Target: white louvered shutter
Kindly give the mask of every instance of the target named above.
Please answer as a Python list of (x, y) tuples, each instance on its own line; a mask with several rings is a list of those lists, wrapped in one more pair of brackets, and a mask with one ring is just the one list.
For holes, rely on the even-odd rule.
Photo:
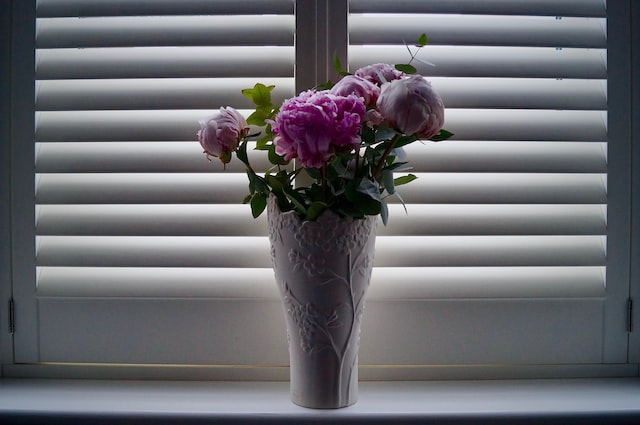
[[(405, 150), (418, 180), (398, 189), (408, 205), (406, 216), (400, 204), (391, 209), (390, 223), (378, 239), (372, 296), (388, 303), (379, 316), (369, 315), (366, 328), (385, 327), (389, 346), (412, 347), (401, 351), (374, 351), (375, 343), (363, 337), (362, 361), (377, 364), (551, 364), (604, 362), (606, 306), (612, 292), (606, 281), (607, 211), (607, 37), (605, 1), (531, 2), (482, 1), (406, 1), (350, 0), (348, 63), (351, 71), (374, 62), (406, 63), (410, 57), (405, 45), (413, 46), (422, 32), (431, 40), (413, 63), (441, 95), (446, 106), (445, 127), (456, 134), (452, 140), (438, 143), (412, 144)], [(401, 332), (393, 326), (406, 320), (407, 326)], [(625, 331), (622, 325), (617, 333), (623, 342)], [(624, 346), (615, 358), (623, 357)]]
[[(610, 158), (612, 117), (607, 110), (607, 22), (604, 0), (535, 1), (410, 1), (350, 0), (347, 20), (335, 21), (336, 0), (317, 0), (300, 12), (297, 29), (293, 0), (37, 0), (35, 108), (30, 102), (13, 132), (27, 131), (12, 153), (14, 162), (27, 163), (35, 155), (35, 169), (14, 167), (16, 200), (14, 252), (34, 252), (35, 259), (14, 255), (14, 293), (16, 308), (15, 361), (30, 363), (206, 366), (202, 368), (144, 368), (133, 376), (286, 377), (287, 351), (282, 310), (270, 266), (265, 219), (252, 220), (248, 206), (241, 204), (248, 181), (238, 164), (223, 166), (206, 162), (196, 141), (197, 120), (221, 106), (250, 107), (239, 91), (258, 82), (275, 84), (277, 100), (294, 95), (294, 87), (321, 79), (331, 69), (329, 47), (347, 53), (350, 70), (375, 62), (407, 62), (405, 43), (412, 44), (423, 31), (431, 40), (418, 57), (435, 65), (417, 64), (446, 101), (446, 128), (456, 134), (451, 141), (413, 145), (406, 150), (418, 180), (400, 188), (408, 211), (392, 204), (389, 227), (380, 227), (374, 272), (363, 327), (360, 358), (363, 379), (478, 376), (474, 369), (514, 371), (513, 367), (525, 367), (519, 376), (546, 375), (534, 367), (625, 363), (626, 331), (617, 323), (623, 314), (616, 306), (626, 301), (628, 283), (616, 278), (606, 251), (612, 245), (611, 220), (618, 220), (606, 184), (621, 155)], [(13, 1), (14, 17), (32, 14), (35, 2)], [(314, 26), (307, 23), (324, 6), (332, 11)], [(33, 85), (33, 76), (13, 74), (17, 81)]]
[[(276, 101), (294, 95), (294, 5), (293, 0), (236, 2), (226, 1), (37, 1), (35, 116), (36, 281), (38, 353), (24, 356), (29, 362), (230, 364), (236, 362), (236, 352), (274, 334), (284, 340), (283, 332), (271, 330), (270, 322), (228, 324), (227, 312), (265, 309), (264, 303), (254, 306), (256, 299), (268, 298), (277, 308), (265, 310), (265, 317), (281, 320), (281, 312), (276, 302), (266, 234), (266, 219), (254, 220), (242, 199), (248, 192), (246, 175), (238, 164), (229, 164), (225, 172), (220, 161), (207, 162), (197, 141), (198, 120), (224, 105), (246, 110), (253, 105), (240, 92), (258, 82), (276, 85)], [(259, 355), (246, 355), (242, 361), (271, 363), (286, 359), (286, 344), (267, 346)], [(264, 169), (265, 160), (254, 164)], [(236, 331), (233, 337), (219, 335)]]

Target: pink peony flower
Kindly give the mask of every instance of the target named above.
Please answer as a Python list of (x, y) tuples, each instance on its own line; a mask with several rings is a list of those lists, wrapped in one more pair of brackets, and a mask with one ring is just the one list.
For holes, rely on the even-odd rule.
[(417, 134), (421, 138), (428, 139), (438, 134), (444, 123), (444, 106), (440, 97), (432, 88), (429, 82), (419, 75), (414, 75), (402, 79), (394, 80), (382, 86), (380, 96), (377, 103), (377, 108), (385, 120), (395, 129), (407, 135)]
[(330, 92), (337, 95), (346, 96), (353, 94), (363, 98), (366, 106), (375, 106), (377, 100), (381, 89), (373, 83), (363, 78), (353, 75), (348, 75), (340, 80), (331, 88)]
[(389, 64), (381, 63), (370, 65), (356, 70), (355, 75), (365, 79), (379, 86), (387, 82), (402, 78), (406, 75), (403, 72), (399, 71)]
[(274, 139), (277, 153), (284, 156), (288, 160), (298, 158), (304, 167), (320, 167), (327, 162), (338, 152), (350, 151), (359, 147), (361, 140), (359, 133), (365, 112), (364, 100), (356, 95), (340, 96), (324, 91), (317, 92), (310, 90), (302, 93), (298, 96), (285, 101), (272, 125), (273, 130), (276, 135)]
[(204, 149), (206, 154), (217, 157), (225, 164), (231, 160), (231, 153), (237, 149), (242, 138), (248, 134), (249, 127), (244, 117), (236, 110), (230, 107), (223, 107), (213, 115), (205, 119), (199, 121), (201, 128), (198, 133), (199, 142)]

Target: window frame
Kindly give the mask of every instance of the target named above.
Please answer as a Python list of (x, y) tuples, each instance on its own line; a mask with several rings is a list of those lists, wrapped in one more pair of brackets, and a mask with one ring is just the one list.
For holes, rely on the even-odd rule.
[[(609, 25), (610, 62), (622, 65), (609, 70), (609, 87), (610, 117), (621, 122), (611, 128), (620, 129), (619, 133), (610, 134), (610, 139), (629, 140), (629, 144), (619, 144), (610, 149), (610, 155), (625, 166), (609, 170), (609, 191), (610, 201), (621, 220), (610, 222), (609, 257), (621, 262), (616, 268), (620, 273), (608, 277), (632, 282), (631, 293), (616, 293), (616, 298), (623, 302), (633, 296), (640, 297), (638, 281), (638, 265), (632, 261), (639, 248), (639, 231), (632, 219), (638, 217), (639, 191), (632, 178), (638, 174), (638, 149), (632, 149), (632, 144), (638, 144), (639, 98), (637, 85), (629, 92), (620, 81), (632, 81), (633, 70), (638, 68), (638, 52), (634, 53), (629, 45), (613, 42), (628, 39), (638, 40), (637, 26)], [(2, 179), (2, 198), (10, 200), (2, 205), (4, 232), (10, 229), (11, 251), (6, 248), (0, 252), (2, 263), (2, 279), (13, 283), (0, 286), (0, 296), (4, 306), (9, 306), (9, 300), (21, 297), (20, 292), (32, 290), (20, 281), (28, 278), (15, 272), (35, 265), (34, 260), (17, 254), (35, 249), (21, 232), (28, 232), (35, 220), (31, 206), (34, 193), (23, 183), (31, 180), (34, 172), (33, 166), (14, 166), (32, 163), (27, 149), (9, 148), (8, 143), (2, 143), (3, 173), (14, 172), (12, 178)], [(517, 366), (504, 367), (499, 371), (485, 364), (475, 366), (471, 375), (484, 376), (511, 376), (515, 373), (556, 376), (558, 372), (581, 375), (602, 374), (627, 375), (637, 373), (637, 363), (640, 359), (640, 339), (636, 333), (630, 333), (625, 359), (621, 357), (619, 346), (611, 351), (611, 347), (618, 342), (604, 341), (604, 358), (615, 364), (611, 368), (587, 366), (578, 371), (570, 365), (542, 365), (530, 367), (524, 372)], [(33, 81), (27, 73), (18, 73), (19, 69), (33, 69), (33, 57), (14, 54), (11, 58), (11, 68), (3, 66), (3, 74), (12, 75), (17, 83), (7, 88), (12, 95), (2, 98), (2, 109), (10, 110), (12, 114), (3, 114), (2, 137), (17, 142), (14, 135), (33, 133), (32, 110)], [(43, 368), (74, 376), (88, 374), (98, 376), (111, 373), (113, 369), (107, 366), (91, 367), (92, 371), (67, 365), (43, 366), (16, 365), (13, 360), (15, 353), (14, 336), (4, 333), (0, 343), (5, 374), (44, 373)], [(11, 8), (12, 25), (20, 25), (27, 31), (34, 28), (34, 16), (24, 13), (30, 3), (7, 0), (1, 0), (0, 6)], [(638, 7), (631, 2), (621, 2), (609, 5), (611, 16), (622, 21), (627, 15), (638, 21)], [(464, 371), (452, 366), (426, 371), (421, 367), (416, 368), (424, 372), (420, 376), (436, 376), (440, 377), (469, 376), (469, 367)], [(400, 375), (373, 367), (362, 375), (377, 379), (391, 376), (395, 378), (404, 374), (404, 379), (411, 379), (417, 369), (406, 368)], [(334, 43), (325, 27), (319, 25), (316, 32), (317, 50), (328, 49)], [(623, 326), (627, 321), (625, 305), (607, 312), (604, 320)], [(157, 376), (144, 366), (125, 366), (118, 369), (122, 376)], [(15, 311), (17, 324), (37, 315), (35, 304), (30, 306), (21, 305)], [(3, 59), (9, 42), (13, 51), (19, 51), (29, 45), (29, 41), (13, 37), (3, 37)], [(316, 68), (315, 82), (326, 80), (330, 73), (323, 65), (309, 61), (300, 61)], [(212, 377), (237, 376), (237, 371), (223, 373), (204, 367)], [(181, 367), (177, 367), (163, 376), (192, 376)], [(285, 376), (281, 368), (276, 371), (262, 371), (262, 377)], [(0, 325), (6, 330), (9, 326), (8, 313), (0, 316)], [(315, 2), (319, 13), (325, 13), (326, 8), (323, 0)], [(34, 341), (31, 347), (35, 354), (38, 344)], [(201, 368), (193, 368), (193, 374), (203, 372)], [(10, 78), (3, 78), (3, 91)], [(10, 25), (5, 25), (3, 31), (11, 32)], [(308, 15), (300, 15), (300, 19), (310, 19)], [(4, 166), (11, 157), (11, 166)], [(638, 320), (638, 308), (633, 313)], [(306, 81), (302, 86), (309, 87)]]

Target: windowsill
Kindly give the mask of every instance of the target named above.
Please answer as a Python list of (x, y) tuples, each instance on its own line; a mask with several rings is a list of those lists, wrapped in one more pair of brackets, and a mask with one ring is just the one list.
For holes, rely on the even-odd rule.
[(336, 423), (457, 423), (525, 424), (544, 419), (545, 425), (553, 423), (590, 423), (625, 424), (640, 423), (640, 378), (622, 378), (618, 379), (560, 379), (538, 380), (382, 382), (360, 382), (360, 401), (351, 407), (335, 410), (315, 410), (298, 407), (289, 401), (287, 382), (219, 382), (11, 379), (0, 380), (0, 420), (3, 424), (36, 422), (40, 424), (50, 422), (106, 424), (128, 423), (205, 423), (294, 423), (298, 424), (323, 422)]

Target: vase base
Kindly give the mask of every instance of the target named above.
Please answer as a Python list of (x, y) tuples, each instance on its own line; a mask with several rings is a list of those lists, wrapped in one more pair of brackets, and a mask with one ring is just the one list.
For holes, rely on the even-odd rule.
[(293, 397), (291, 397), (291, 402), (296, 405), (302, 407), (310, 409), (327, 410), (332, 410), (344, 408), (354, 405), (358, 401), (357, 398), (349, 401), (344, 404), (334, 404), (314, 403), (307, 401), (306, 402), (302, 400), (297, 400)]

